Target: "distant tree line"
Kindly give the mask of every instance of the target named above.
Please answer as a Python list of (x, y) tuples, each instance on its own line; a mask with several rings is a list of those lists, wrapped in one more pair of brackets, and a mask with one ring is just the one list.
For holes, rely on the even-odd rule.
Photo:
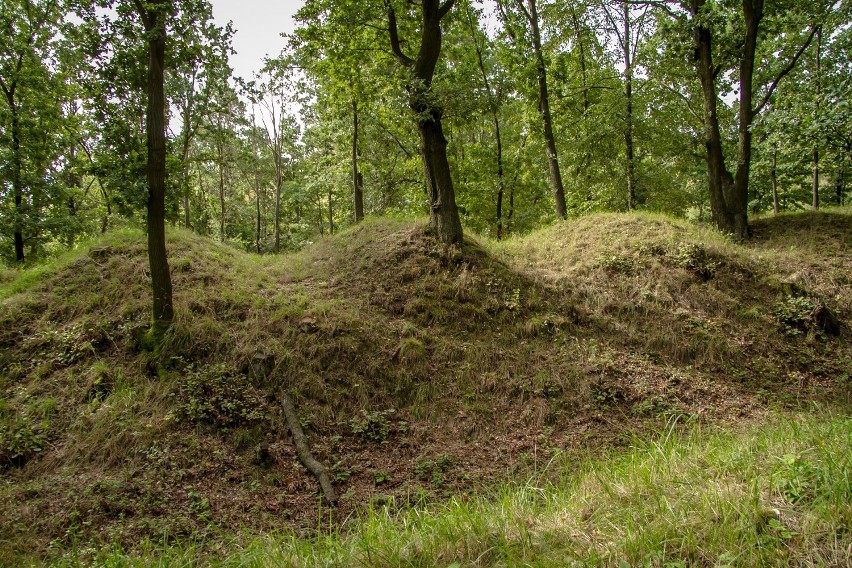
[[(372, 214), (428, 214), (436, 233), (449, 244), (462, 240), (462, 227), (497, 238), (529, 231), (547, 222), (593, 211), (652, 210), (709, 221), (738, 238), (747, 238), (749, 214), (842, 203), (848, 198), (852, 161), (852, 2), (784, 0), (423, 0), (307, 1), (296, 16), (298, 25), (281, 52), (252, 77), (235, 77), (229, 65), (234, 28), (217, 23), (206, 0), (5, 0), (0, 11), (0, 254), (9, 265), (42, 258), (117, 224), (148, 223), (150, 234), (169, 222), (261, 253), (292, 250)], [(162, 117), (157, 116), (156, 68), (162, 69)]]

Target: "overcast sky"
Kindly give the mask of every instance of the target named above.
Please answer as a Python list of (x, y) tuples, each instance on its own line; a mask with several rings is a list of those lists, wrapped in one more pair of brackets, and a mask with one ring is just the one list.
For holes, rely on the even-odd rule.
[(293, 27), (292, 15), (304, 4), (304, 0), (211, 0), (214, 16), (218, 24), (224, 26), (228, 21), (232, 21), (236, 30), (233, 42), (237, 54), (230, 57), (235, 75), (249, 79), (254, 71), (259, 70), (264, 56), (278, 56), (286, 41), (279, 35), (283, 32), (291, 32)]

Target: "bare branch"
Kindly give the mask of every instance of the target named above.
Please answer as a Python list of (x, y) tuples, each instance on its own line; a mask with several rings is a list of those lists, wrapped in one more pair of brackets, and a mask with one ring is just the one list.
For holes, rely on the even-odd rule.
[(666, 90), (667, 90), (676, 96), (684, 102), (690, 112), (699, 122), (703, 122), (703, 118), (696, 110), (692, 105), (688, 97), (682, 93), (668, 85), (665, 85)]

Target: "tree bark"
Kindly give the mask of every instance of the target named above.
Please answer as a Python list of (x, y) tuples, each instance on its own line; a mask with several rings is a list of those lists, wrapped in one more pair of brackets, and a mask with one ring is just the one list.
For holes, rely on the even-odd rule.
[(146, 123), (147, 145), (147, 173), (149, 189), (147, 208), (148, 249), (153, 297), (153, 314), (152, 333), (155, 343), (159, 342), (173, 320), (172, 285), (167, 257), (165, 227), (166, 147), (166, 122), (165, 118), (166, 102), (164, 91), (164, 73), (166, 38), (166, 11), (171, 5), (167, 2), (156, 3), (147, 10), (140, 0), (134, 0), (148, 36), (149, 58), (147, 86), (148, 94)]
[[(822, 31), (819, 27), (816, 36), (816, 83), (815, 120), (819, 120), (821, 97), (821, 53)], [(820, 157), (819, 148), (819, 141), (814, 139), (813, 156), (812, 202), (813, 209), (819, 209), (819, 175), (820, 177), (819, 162)]]
[(22, 168), (20, 136), (20, 125), (17, 107), (15, 103), (14, 90), (9, 93), (8, 97), (12, 116), (11, 132), (12, 136), (12, 182), (14, 198), (15, 211), (14, 234), (14, 245), (16, 262), (21, 263), (25, 260), (23, 232), (23, 194), (21, 170)]
[[(693, 36), (696, 50), (696, 62), (704, 100), (705, 141), (707, 156), (710, 204), (714, 222), (720, 230), (740, 240), (749, 237), (747, 218), (749, 179), (752, 149), (751, 126), (755, 118), (767, 104), (780, 80), (791, 71), (818, 31), (818, 27), (813, 27), (806, 41), (775, 78), (757, 106), (753, 105), (754, 88), (753, 83), (755, 57), (759, 27), (764, 15), (764, 0), (742, 0), (744, 32), (740, 62), (739, 78), (738, 139), (737, 167), (734, 175), (726, 168), (716, 108), (717, 102), (715, 79), (719, 71), (714, 65), (712, 50), (712, 38), (710, 29), (701, 23), (694, 23)], [(707, 0), (691, 0), (689, 6), (694, 21), (699, 17)]]
[(335, 229), (333, 215), (333, 192), (331, 186), (329, 186), (328, 193), (328, 207), (329, 229), (329, 235), (333, 235)]
[[(719, 229), (739, 239), (746, 238), (748, 233), (747, 220), (747, 191), (748, 171), (738, 172), (738, 184), (726, 166), (717, 111), (717, 97), (715, 81), (716, 72), (714, 66), (712, 47), (712, 35), (710, 29), (702, 24), (696, 24), (693, 35), (696, 46), (697, 67), (704, 101), (704, 132), (708, 173), (709, 196), (713, 220)], [(751, 103), (751, 72), (747, 80), (742, 71), (750, 71), (746, 67), (747, 53), (749, 48), (747, 39), (741, 64), (740, 87), (739, 163), (750, 156), (750, 137), (749, 124), (743, 124), (743, 118), (750, 118), (751, 108), (744, 114), (744, 97)], [(697, 15), (705, 3), (705, 0), (692, 0), (693, 17)], [(747, 152), (742, 146), (745, 141), (749, 143)], [(753, 49), (750, 69), (753, 73)], [(746, 195), (740, 195), (742, 190), (746, 190)], [(747, 30), (746, 34), (748, 39), (751, 32)], [(746, 86), (749, 93), (742, 92)], [(744, 0), (745, 5), (750, 0)]]
[(625, 70), (625, 95), (626, 99), (625, 114), (625, 124), (624, 137), (626, 148), (628, 203), (628, 210), (634, 210), (636, 206), (636, 188), (633, 131), (633, 88), (632, 84), (633, 78), (633, 61), (631, 51), (631, 33), (630, 6), (628, 0), (623, 0), (623, 7), (624, 28), (623, 47)]
[(259, 173), (256, 166), (255, 169), (255, 183), (256, 217), (256, 249), (258, 254), (262, 253), (260, 244), (261, 238), (261, 207), (260, 192)]
[(277, 254), (280, 250), (280, 213), (282, 181), (283, 175), (280, 162), (281, 158), (279, 149), (279, 153), (276, 159), (276, 186), (275, 202), (274, 225), (274, 252)]
[(388, 15), (390, 42), (395, 57), (412, 75), (407, 87), (409, 98), (409, 106), (415, 115), (420, 142), (420, 151), (430, 208), (430, 226), (445, 244), (461, 244), (463, 237), (462, 228), (455, 199), (455, 194), (446, 151), (447, 143), (441, 124), (442, 111), (431, 99), (431, 84), (441, 49), (442, 35), (440, 22), (453, 6), (455, 0), (445, 0), (444, 4), (439, 4), (438, 0), (421, 0), (420, 5), (422, 18), (420, 47), (417, 59), (412, 59), (403, 54), (398, 35), (396, 16), (390, 0), (385, 0)]
[(353, 116), (352, 156), (353, 195), (353, 200), (355, 223), (360, 222), (364, 217), (363, 192), (363, 178), (359, 170), (358, 161), (358, 148), (359, 126), (358, 104), (356, 99), (353, 98), (352, 102)]
[(773, 202), (773, 212), (776, 216), (779, 212), (778, 184), (777, 181), (777, 149), (773, 149), (772, 164), (770, 172)]
[(420, 142), (420, 148), (426, 184), (426, 189), (430, 204), (430, 222), (437, 235), (447, 244), (461, 243), (463, 236), (462, 229), (453, 190), (453, 184), (446, 152), (447, 141), (443, 133), (440, 112), (433, 108), (425, 111), (427, 118), (418, 120), (417, 125)]
[(505, 188), (501, 131), (498, 111), (499, 107), (497, 99), (492, 89), (484, 63), (483, 50), (478, 41), (470, 6), (467, 6), (466, 14), (468, 23), (477, 56), (478, 67), (489, 99), (489, 109), (491, 113), (496, 145), (497, 192), (496, 203), (496, 233), (498, 241), (503, 238), (505, 230), (503, 222), (503, 203)]
[[(225, 203), (225, 177), (224, 150), (222, 141), (218, 141), (216, 145), (217, 146), (219, 179), (219, 196), (218, 194), (220, 205), (220, 242), (225, 242), (225, 218), (226, 214)], [(221, 132), (221, 124), (220, 126), (220, 134)]]
[[(555, 201), (556, 214), (558, 219), (564, 219), (568, 216), (564, 188), (559, 164), (555, 137), (553, 131), (547, 83), (547, 72), (542, 49), (536, 0), (527, 0), (528, 10), (526, 14), (532, 33), (533, 45), (539, 91), (539, 103), (538, 107), (543, 126), (546, 151), (551, 183)], [(523, 8), (519, 0), (515, 1)]]

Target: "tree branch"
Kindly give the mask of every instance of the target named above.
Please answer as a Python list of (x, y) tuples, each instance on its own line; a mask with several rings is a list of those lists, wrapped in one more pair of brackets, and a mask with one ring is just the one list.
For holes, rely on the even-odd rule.
[(395, 11), (392, 6), (389, 0), (385, 0), (385, 6), (388, 13), (389, 33), (392, 52), (395, 58), (399, 60), (405, 67), (412, 67), (415, 61), (403, 53), (401, 47), (398, 34), (398, 29)]
[(629, 0), (629, 4), (634, 5), (640, 5), (654, 7), (660, 9), (673, 19), (678, 19), (678, 15), (668, 6), (669, 2), (662, 0)]
[(523, 4), (523, 0), (515, 0), (515, 4), (517, 5), (519, 9), (524, 15), (530, 24), (531, 26), (533, 21), (531, 13), (529, 12)]
[(146, 29), (150, 31), (151, 24), (149, 15), (143, 4), (140, 0), (133, 0), (133, 3), (137, 11), (141, 18)]
[(452, 8), (456, 0), (446, 0), (446, 2), (439, 8), (438, 13), (438, 19), (441, 20)]
[(758, 106), (753, 109), (753, 115), (756, 116), (761, 112), (768, 103), (779, 83), (781, 79), (792, 71), (801, 56), (810, 44), (816, 34), (821, 28), (821, 24), (815, 24), (812, 28), (805, 42), (795, 54), (788, 64), (783, 68), (770, 85), (768, 90)]

